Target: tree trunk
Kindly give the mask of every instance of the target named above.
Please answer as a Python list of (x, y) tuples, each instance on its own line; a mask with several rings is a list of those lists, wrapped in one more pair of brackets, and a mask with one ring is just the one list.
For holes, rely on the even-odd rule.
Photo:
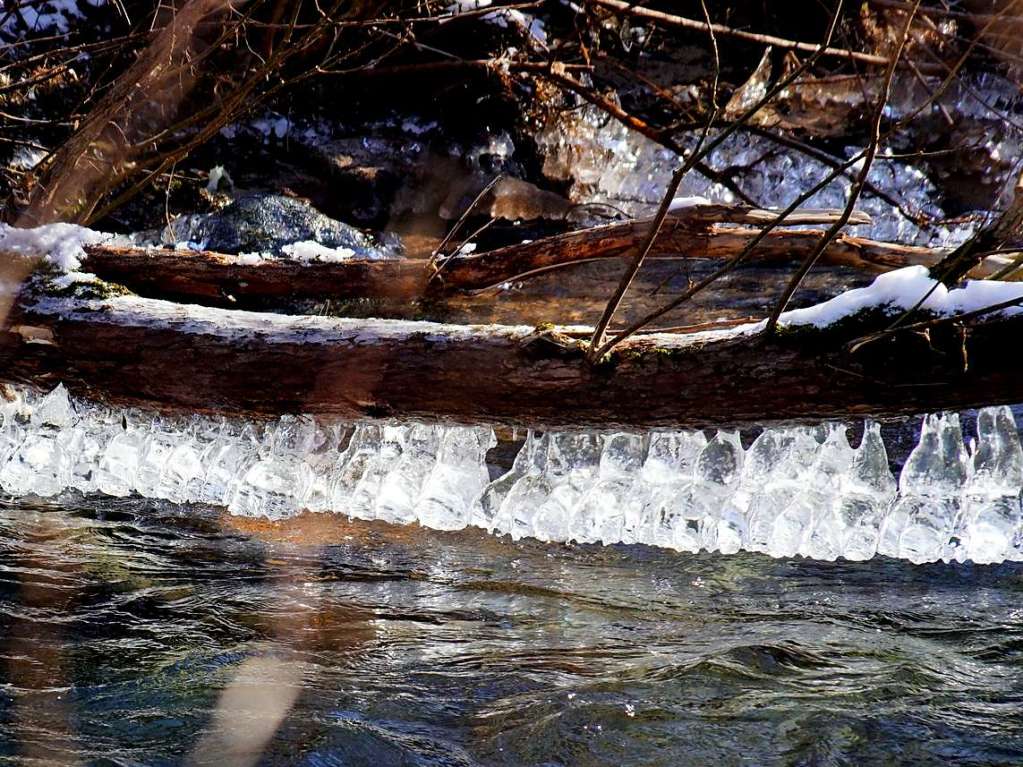
[(1005, 352), (1018, 337), (1023, 319), (997, 320), (962, 328), (947, 323), (931, 328), (927, 338), (910, 330), (848, 352), (844, 341), (882, 327), (884, 322), (851, 322), (823, 331), (785, 329), (770, 340), (757, 337), (753, 324), (694, 333), (639, 336), (624, 342), (604, 365), (587, 365), (581, 343), (567, 336), (520, 326), (460, 326), (425, 322), (297, 317), (206, 308), (133, 297), (92, 300), (25, 296), (0, 335), (0, 360), (5, 378), (49, 385), (61, 380), (76, 394), (98, 397), (116, 404), (189, 412), (219, 412), (266, 416), (287, 412), (351, 419), (370, 417), (413, 418), (559, 427), (700, 427), (870, 416), (884, 418), (942, 409), (957, 409), (1023, 400), (1023, 359)]

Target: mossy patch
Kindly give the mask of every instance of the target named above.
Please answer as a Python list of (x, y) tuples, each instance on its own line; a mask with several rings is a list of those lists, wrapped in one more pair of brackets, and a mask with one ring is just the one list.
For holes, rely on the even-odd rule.
[(90, 274), (82, 275), (80, 279), (70, 279), (70, 276), (47, 265), (38, 269), (31, 279), (31, 286), (34, 292), (54, 297), (70, 298), (82, 300), (104, 300), (116, 297), (133, 295), (132, 291), (119, 283), (109, 282)]
[[(776, 339), (784, 344), (793, 343), (811, 349), (836, 349), (853, 340), (885, 330), (902, 314), (902, 310), (889, 307), (871, 307), (840, 319), (823, 328), (819, 328), (811, 325), (779, 325), (776, 330)], [(913, 322), (925, 321), (937, 317), (932, 312), (919, 310), (912, 317)]]

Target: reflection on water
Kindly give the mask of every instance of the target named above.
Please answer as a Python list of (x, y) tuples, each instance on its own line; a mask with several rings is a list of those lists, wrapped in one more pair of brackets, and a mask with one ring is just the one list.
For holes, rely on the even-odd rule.
[(78, 496), (56, 505), (0, 505), (0, 683), (0, 763), (408, 765), (892, 764), (1008, 764), (1023, 761), (1023, 566), (915, 565), (882, 559), (856, 564), (771, 559), (760, 555), (690, 555), (640, 547), (561, 546), (494, 539), (475, 529), (450, 534), (314, 515), (279, 524), (233, 519), (211, 509)]

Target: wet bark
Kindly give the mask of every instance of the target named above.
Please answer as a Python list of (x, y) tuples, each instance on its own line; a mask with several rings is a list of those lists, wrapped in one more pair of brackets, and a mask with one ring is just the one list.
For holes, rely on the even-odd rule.
[(62, 381), (76, 394), (101, 398), (116, 404), (188, 412), (217, 412), (264, 416), (290, 412), (349, 419), (369, 417), (414, 418), (540, 426), (613, 427), (700, 427), (869, 416), (887, 418), (943, 409), (957, 409), (1023, 400), (1023, 358), (1003, 353), (1018, 336), (1023, 319), (991, 321), (963, 328), (948, 323), (932, 328), (927, 336), (907, 331), (849, 352), (845, 341), (874, 327), (869, 321), (841, 329), (787, 331), (767, 340), (751, 334), (749, 325), (707, 332), (642, 336), (625, 341), (604, 364), (589, 365), (582, 345), (568, 336), (515, 326), (463, 326), (421, 322), (298, 317), (205, 308), (124, 296), (100, 302), (48, 297), (33, 304), (25, 298), (0, 336), (0, 360), (4, 378), (46, 385)]
[[(638, 245), (650, 223), (647, 219), (577, 231), (468, 256), (454, 256), (435, 265), (427, 260), (317, 262), (303, 263), (281, 260), (242, 264), (232, 257), (217, 253), (100, 246), (89, 247), (82, 267), (107, 281), (116, 282), (145, 296), (195, 299), (206, 303), (226, 305), (243, 298), (361, 298), (414, 299), (474, 291), (587, 261), (622, 258)], [(727, 259), (738, 254), (756, 233), (755, 228), (673, 216), (666, 224), (651, 253), (652, 259)], [(848, 266), (876, 273), (912, 265), (934, 266), (945, 255), (945, 251), (876, 241), (842, 234), (827, 247), (820, 262), (833, 266)], [(784, 263), (800, 260), (818, 244), (823, 233), (817, 230), (773, 230), (753, 252), (751, 262)], [(740, 217), (733, 211), (731, 220), (749, 224), (766, 223), (774, 214), (764, 211), (749, 211)], [(828, 212), (791, 217), (789, 224), (827, 222)], [(989, 276), (1000, 264), (975, 263), (972, 276)]]

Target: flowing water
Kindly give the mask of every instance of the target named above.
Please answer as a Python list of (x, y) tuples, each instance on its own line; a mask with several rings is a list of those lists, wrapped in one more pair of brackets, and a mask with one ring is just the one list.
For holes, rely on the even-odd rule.
[(55, 501), (10, 501), (0, 506), (0, 679), (0, 763), (182, 764), (186, 763), (356, 765), (999, 764), (1023, 762), (1023, 565), (913, 564), (881, 557), (858, 563), (771, 558), (761, 554), (685, 554), (651, 547), (548, 544), (494, 537), (474, 528), (449, 533), (313, 514), (281, 523), (241, 519), (209, 507), (68, 494)]

